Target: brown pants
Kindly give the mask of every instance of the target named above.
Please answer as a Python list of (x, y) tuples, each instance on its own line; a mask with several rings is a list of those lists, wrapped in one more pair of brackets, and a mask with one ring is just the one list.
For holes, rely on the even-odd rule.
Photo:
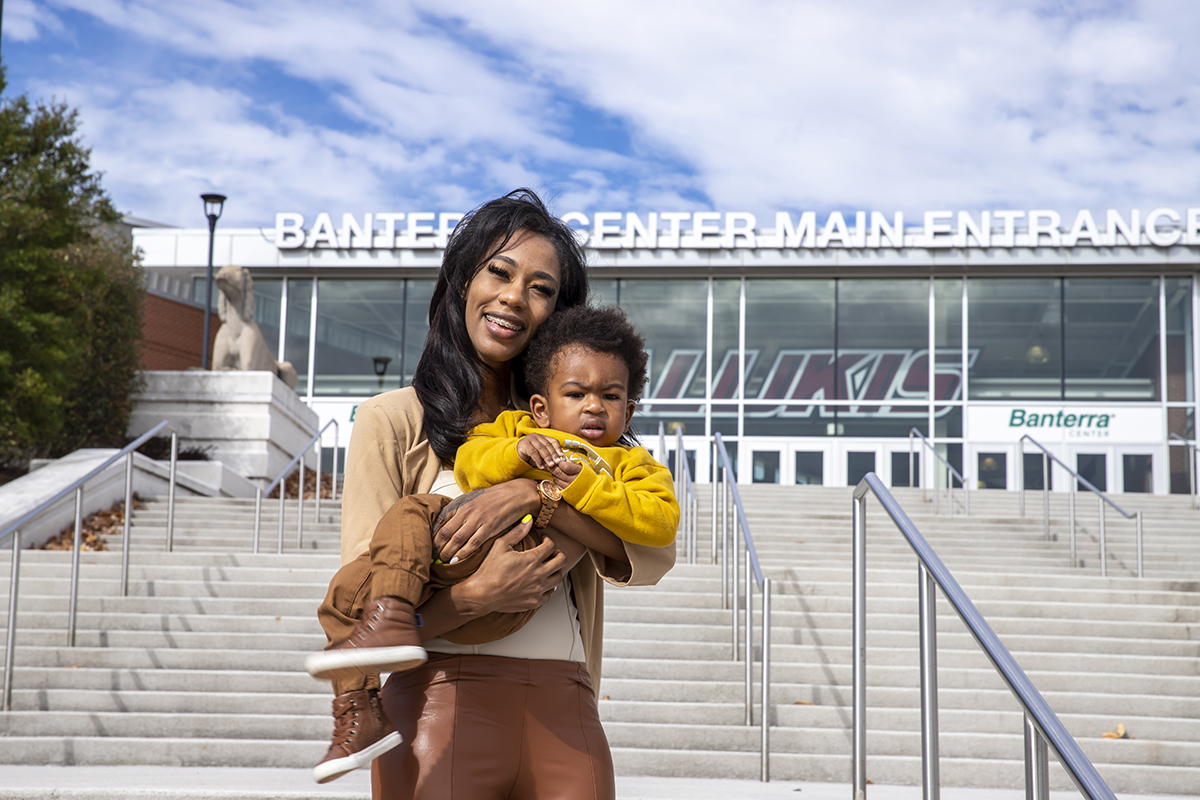
[[(418, 608), (436, 591), (458, 583), (476, 572), (494, 543), (490, 540), (476, 552), (454, 564), (433, 564), (433, 533), (457, 508), (448, 497), (432, 494), (413, 494), (400, 499), (385, 514), (376, 527), (368, 551), (339, 569), (331, 581), (325, 598), (318, 610), (318, 617), (331, 645), (348, 637), (368, 602), (375, 597), (396, 596)], [(458, 644), (480, 644), (498, 640), (520, 629), (535, 614), (535, 610), (511, 613), (493, 612), (474, 619), (441, 637)], [(334, 680), (334, 694), (378, 686), (378, 679)], [(515, 549), (526, 550), (537, 544), (532, 535), (524, 538)]]
[(584, 664), (577, 662), (431, 653), (429, 662), (413, 670), (393, 675), (381, 692), (385, 711), (404, 741), (377, 759), (372, 766), (373, 800), (530, 800), (546, 798), (577, 800), (614, 800), (615, 788), (611, 752), (599, 718), (592, 684)]

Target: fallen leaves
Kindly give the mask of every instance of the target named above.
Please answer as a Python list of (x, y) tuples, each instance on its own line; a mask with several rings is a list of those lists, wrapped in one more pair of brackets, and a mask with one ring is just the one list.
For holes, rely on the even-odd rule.
[[(107, 551), (107, 545), (102, 537), (122, 535), (124, 522), (124, 501), (119, 501), (109, 509), (98, 511), (86, 517), (82, 522), (81, 528), (82, 534), (81, 551)], [(46, 542), (37, 549), (45, 550), (72, 550), (74, 542), (74, 524), (63, 528), (59, 534)], [(139, 510), (146, 507), (136, 492), (133, 496), (133, 510)]]
[(1106, 739), (1133, 739), (1134, 737), (1130, 736), (1123, 724), (1118, 724), (1118, 725), (1115, 731), (1108, 731), (1103, 733), (1101, 738)]

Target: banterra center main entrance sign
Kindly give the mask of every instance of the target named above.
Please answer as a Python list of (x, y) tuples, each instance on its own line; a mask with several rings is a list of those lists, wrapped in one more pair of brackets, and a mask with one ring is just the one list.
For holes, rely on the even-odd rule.
[[(831, 212), (820, 225), (815, 211), (776, 212), (773, 229), (761, 230), (756, 215), (749, 212), (622, 212), (566, 213), (562, 218), (577, 229), (583, 245), (596, 249), (812, 249), (1080, 247), (1155, 246), (1200, 245), (1200, 207), (1181, 209), (1161, 207), (1149, 211), (1108, 209), (1099, 215), (1082, 209), (1071, 219), (1053, 210), (926, 211), (919, 220), (921, 228), (907, 228), (903, 212)], [(440, 249), (463, 214), (455, 212), (377, 212), (358, 215), (344, 213), (336, 226), (332, 214), (320, 212), (308, 226), (304, 215), (296, 212), (277, 212), (274, 244), (281, 249)]]

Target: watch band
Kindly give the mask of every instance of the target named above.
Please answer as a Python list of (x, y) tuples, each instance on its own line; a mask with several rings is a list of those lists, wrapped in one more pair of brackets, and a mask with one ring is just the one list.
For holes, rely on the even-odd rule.
[(541, 510), (534, 524), (534, 528), (539, 529), (547, 526), (561, 499), (561, 491), (553, 481), (547, 480), (538, 481), (537, 488), (541, 501)]

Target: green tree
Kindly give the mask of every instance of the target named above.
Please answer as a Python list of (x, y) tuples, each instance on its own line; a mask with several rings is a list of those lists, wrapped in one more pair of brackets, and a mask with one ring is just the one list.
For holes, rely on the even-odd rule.
[[(90, 165), (90, 152), (77, 137), (78, 113), (63, 104), (32, 103), (24, 96), (0, 100), (0, 466), (22, 466), (32, 457), (60, 455), (81, 446), (106, 446), (123, 441), (129, 410), (129, 397), (137, 379), (143, 296), (140, 272), (128, 241), (119, 228), (120, 217)], [(7, 84), (0, 67), (0, 95)]]

